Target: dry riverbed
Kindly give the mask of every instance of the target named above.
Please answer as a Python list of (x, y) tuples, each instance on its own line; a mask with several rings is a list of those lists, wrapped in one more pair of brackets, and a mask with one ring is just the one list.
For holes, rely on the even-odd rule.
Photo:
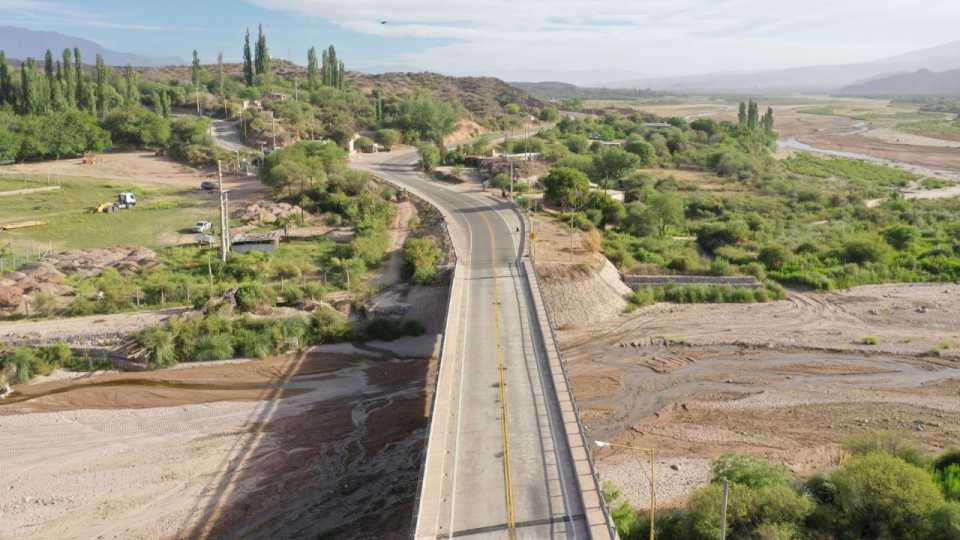
[[(565, 328), (559, 333), (577, 397), (593, 438), (658, 449), (658, 502), (666, 506), (681, 504), (694, 489), (708, 481), (710, 461), (726, 451), (758, 454), (783, 463), (803, 476), (836, 463), (840, 458), (839, 443), (850, 434), (878, 430), (895, 432), (933, 451), (960, 441), (960, 288), (951, 283), (860, 286), (845, 292), (792, 294), (787, 300), (763, 304), (695, 305), (656, 304), (603, 322)], [(647, 505), (649, 479), (646, 458), (628, 452), (604, 450), (598, 453), (601, 476), (618, 485), (629, 499), (641, 506)]]
[(332, 534), (338, 538), (406, 538), (415, 497), (434, 367), (432, 360), (391, 358), (377, 355), (341, 355), (312, 352), (299, 356), (244, 362), (228, 362), (160, 372), (112, 374), (20, 386), (0, 407), (0, 430), (3, 434), (0, 538), (214, 538), (233, 537), (288, 538)]

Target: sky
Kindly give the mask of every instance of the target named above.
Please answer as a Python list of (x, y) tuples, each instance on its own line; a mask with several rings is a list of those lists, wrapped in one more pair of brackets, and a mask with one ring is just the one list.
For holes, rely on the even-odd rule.
[(304, 64), (308, 47), (334, 44), (349, 68), (369, 72), (430, 70), (455, 75), (493, 75), (509, 80), (555, 80), (591, 84), (637, 78), (740, 71), (866, 61), (959, 40), (960, 2), (944, 0), (497, 0), (295, 0), (0, 0), (0, 20), (3, 24), (64, 33), (93, 40), (110, 49), (154, 56), (178, 56), (188, 60), (194, 47), (211, 62), (221, 50), (228, 61), (239, 61), (244, 29), (262, 23), (273, 55)]

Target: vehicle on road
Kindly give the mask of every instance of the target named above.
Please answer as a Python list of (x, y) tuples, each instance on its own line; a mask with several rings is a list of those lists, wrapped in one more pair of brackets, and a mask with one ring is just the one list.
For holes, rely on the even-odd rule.
[(197, 233), (204, 233), (208, 232), (212, 229), (212, 225), (209, 221), (201, 220), (193, 225), (192, 230)]
[(203, 181), (200, 185), (200, 189), (206, 191), (212, 191), (218, 189), (218, 183), (211, 181)]

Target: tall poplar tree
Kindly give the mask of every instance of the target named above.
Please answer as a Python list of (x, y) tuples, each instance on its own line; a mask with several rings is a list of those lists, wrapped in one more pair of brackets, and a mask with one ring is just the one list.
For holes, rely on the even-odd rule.
[(311, 91), (316, 90), (318, 71), (318, 61), (315, 47), (311, 47), (308, 51), (307, 72), (307, 77), (308, 89)]
[(75, 101), (78, 107), (81, 107), (86, 94), (84, 90), (84, 83), (83, 78), (81, 53), (79, 48), (73, 48), (75, 77), (74, 79)]
[(139, 88), (137, 73), (129, 63), (125, 68), (124, 79), (125, 77), (126, 88), (125, 99), (128, 104), (139, 104), (140, 99)]
[(191, 81), (196, 90), (200, 83), (200, 76), (201, 66), (198, 52), (195, 48), (193, 51), (192, 62)]
[(739, 104), (738, 121), (739, 126), (745, 127), (747, 123), (747, 104), (741, 101)]
[(55, 101), (55, 96), (57, 84), (56, 78), (55, 67), (52, 51), (47, 48), (44, 58), (44, 71), (46, 82), (46, 99), (48, 108), (52, 108)]
[(262, 24), (260, 24), (258, 28), (258, 37), (255, 52), (255, 61), (256, 73), (259, 75), (268, 75), (270, 71), (270, 61), (269, 50), (267, 44), (267, 40), (262, 28)]
[(101, 54), (97, 54), (95, 63), (96, 75), (96, 111), (98, 118), (102, 119), (106, 116), (107, 102), (107, 69)]
[(13, 91), (12, 76), (10, 67), (7, 62), (5, 52), (0, 49), (0, 105), (9, 104), (14, 105), (16, 101)]
[(249, 27), (246, 31), (243, 53), (244, 65), (244, 79), (247, 86), (253, 86), (254, 82), (254, 69), (251, 48)]
[(74, 85), (74, 73), (72, 61), (72, 55), (70, 49), (64, 49), (62, 53), (63, 87), (64, 94), (67, 104), (71, 107), (76, 107), (76, 95)]
[(219, 52), (217, 59), (217, 79), (218, 91), (222, 99), (225, 97), (225, 74), (223, 62), (223, 53)]

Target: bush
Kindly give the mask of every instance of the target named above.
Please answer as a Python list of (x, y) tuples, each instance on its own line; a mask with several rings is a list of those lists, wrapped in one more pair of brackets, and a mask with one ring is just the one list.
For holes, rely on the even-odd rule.
[(926, 467), (928, 461), (920, 450), (909, 441), (894, 432), (870, 432), (861, 434), (851, 435), (844, 440), (841, 445), (846, 452), (856, 456), (862, 456), (877, 452), (881, 452), (894, 456), (919, 467)]
[(163, 327), (149, 328), (140, 333), (137, 339), (140, 345), (146, 349), (147, 353), (147, 362), (149, 367), (154, 369), (168, 367), (174, 365), (177, 359), (174, 334)]
[(425, 285), (433, 284), (437, 277), (437, 266), (441, 258), (441, 252), (433, 238), (427, 237), (423, 238), (411, 238), (406, 241), (404, 247), (404, 258), (405, 272), (414, 284)]
[(697, 242), (704, 251), (712, 254), (717, 249), (723, 246), (737, 244), (745, 240), (748, 234), (748, 229), (745, 223), (741, 222), (730, 222), (728, 223), (709, 223), (702, 226), (697, 232)]
[(873, 239), (867, 238), (856, 238), (845, 241), (841, 250), (841, 258), (844, 262), (857, 264), (861, 265), (872, 262), (879, 262), (884, 258), (886, 251), (881, 243)]
[(233, 357), (234, 351), (232, 339), (230, 335), (226, 334), (216, 334), (214, 335), (204, 335), (199, 338), (192, 361), (216, 361), (229, 359)]
[(932, 520), (932, 530), (931, 539), (936, 540), (960, 540), (960, 503), (956, 502), (948, 502), (934, 512)]
[(392, 147), (400, 143), (402, 139), (400, 132), (394, 129), (385, 128), (377, 131), (375, 138), (376, 142), (383, 146), (387, 151), (392, 150)]
[(273, 307), (276, 300), (276, 296), (272, 289), (269, 287), (257, 282), (249, 282), (241, 285), (237, 288), (236, 299), (238, 308), (243, 312), (257, 312), (269, 307)]
[(787, 484), (792, 481), (792, 477), (786, 468), (757, 457), (739, 454), (724, 454), (715, 460), (712, 470), (712, 481), (717, 482), (725, 479), (731, 482), (755, 488), (780, 484)]
[(364, 153), (374, 153), (374, 141), (370, 138), (363, 136), (359, 136), (354, 142), (354, 148), (358, 151)]
[(851, 458), (829, 477), (837, 488), (836, 504), (840, 526), (851, 538), (880, 538), (927, 539), (931, 535), (933, 514), (944, 505), (943, 497), (931, 476), (919, 468), (891, 455), (876, 452)]
[(787, 263), (791, 256), (790, 252), (782, 246), (777, 245), (763, 247), (757, 254), (757, 260), (763, 264), (767, 269), (772, 271), (779, 270)]

